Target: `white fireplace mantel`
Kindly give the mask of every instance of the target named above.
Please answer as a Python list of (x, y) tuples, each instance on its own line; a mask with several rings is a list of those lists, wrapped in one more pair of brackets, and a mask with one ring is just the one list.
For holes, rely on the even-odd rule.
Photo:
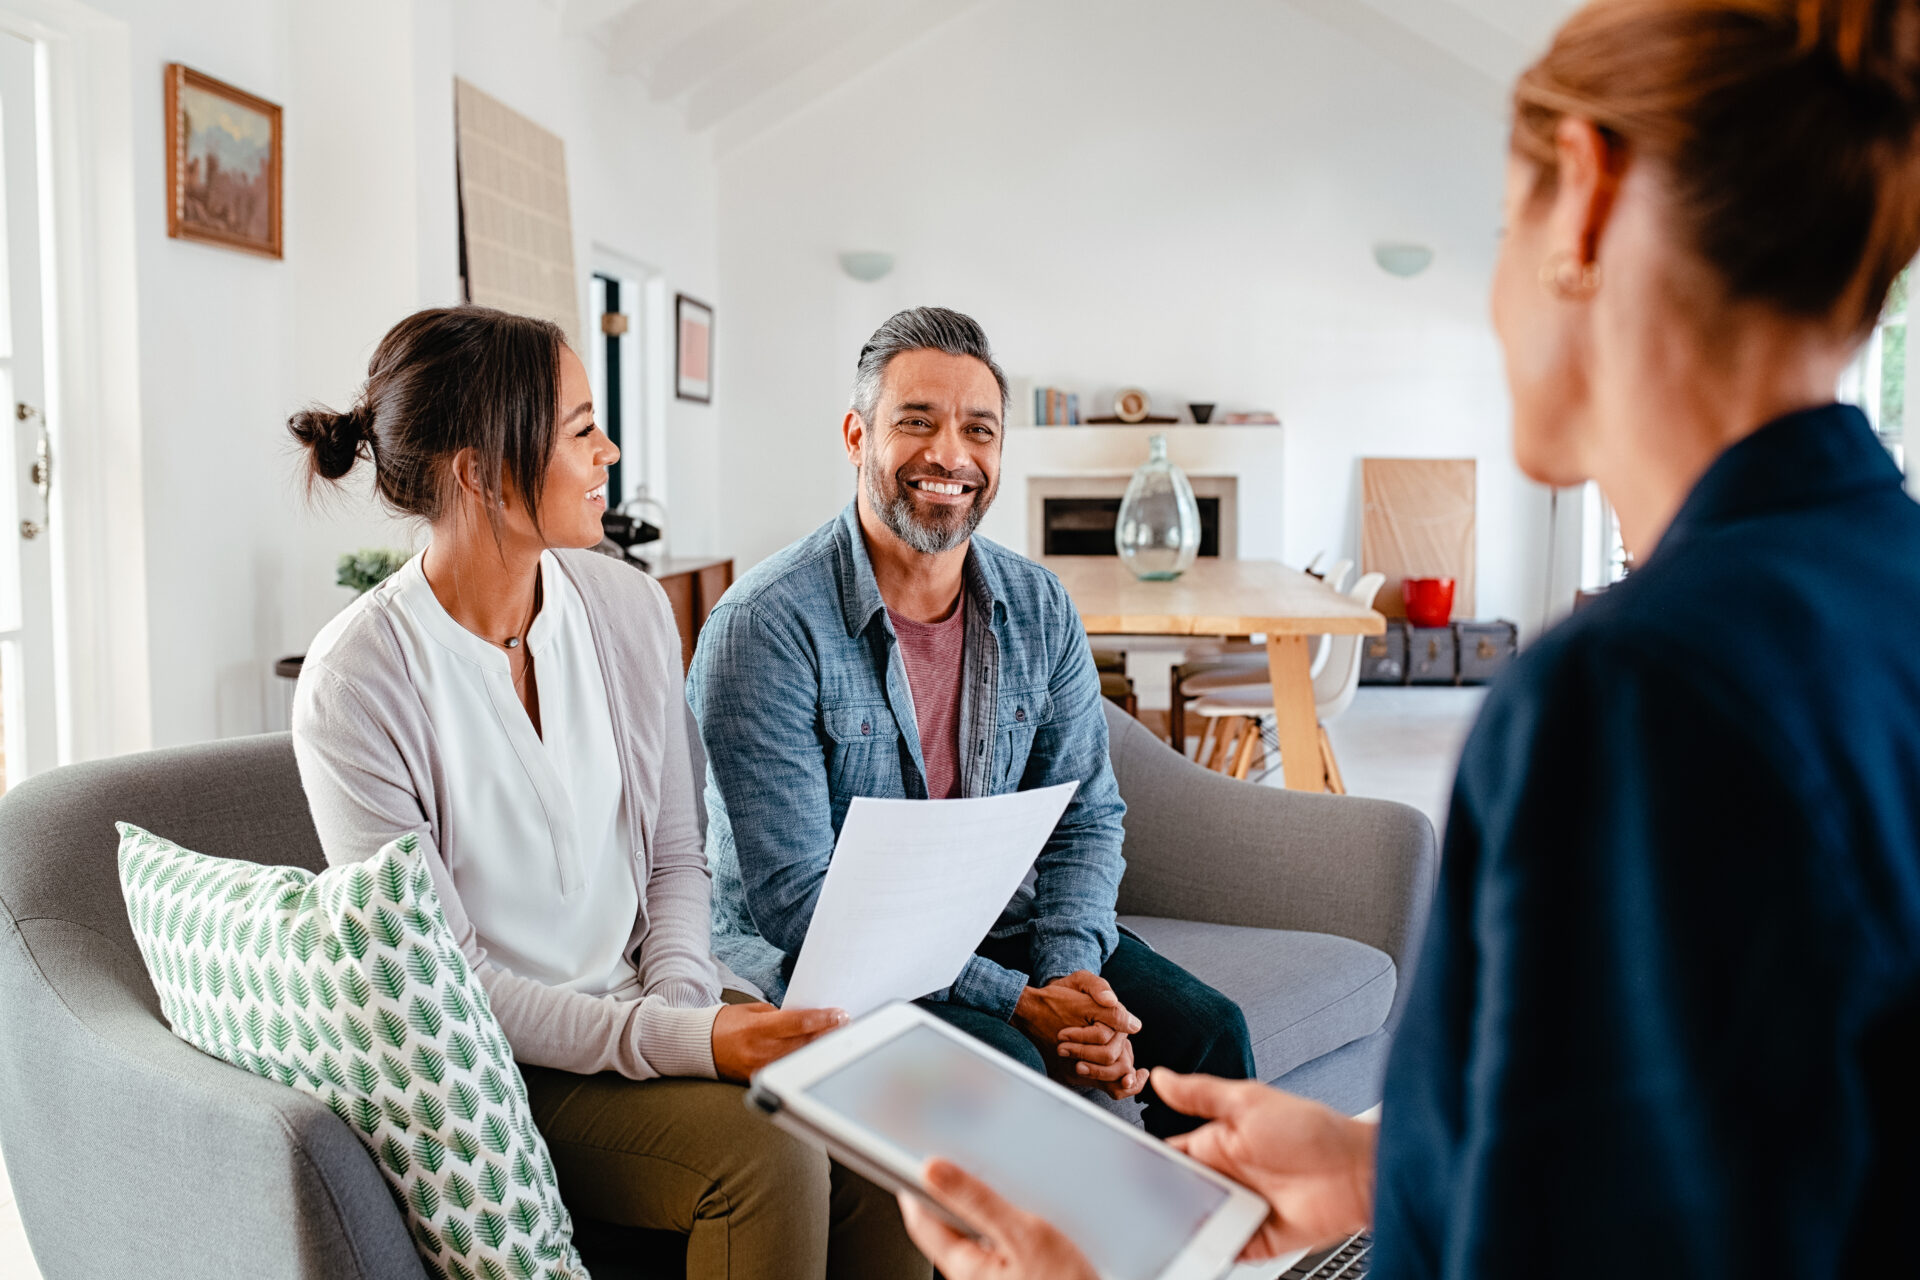
[[(1281, 522), (1284, 428), (1273, 425), (1210, 425), (1124, 426), (1015, 427), (1006, 433), (998, 498), (981, 527), (981, 533), (1004, 546), (1037, 555), (1041, 527), (1035, 489), (1068, 482), (1089, 487), (1070, 494), (1056, 490), (1055, 496), (1121, 496), (1133, 472), (1148, 459), (1150, 435), (1166, 435), (1169, 459), (1187, 474), (1198, 495), (1222, 498), (1221, 554), (1268, 559), (1285, 559)], [(1212, 486), (1233, 480), (1231, 496)]]
[[(1026, 483), (1027, 518), (1025, 551), (1029, 557), (1038, 558), (1044, 555), (1044, 504), (1048, 498), (1123, 498), (1132, 477), (1132, 472), (1108, 472), (1090, 474), (1029, 476)], [(1208, 475), (1189, 475), (1188, 479), (1196, 498), (1214, 498), (1219, 500), (1218, 555), (1224, 559), (1238, 558), (1238, 478), (1234, 476)]]

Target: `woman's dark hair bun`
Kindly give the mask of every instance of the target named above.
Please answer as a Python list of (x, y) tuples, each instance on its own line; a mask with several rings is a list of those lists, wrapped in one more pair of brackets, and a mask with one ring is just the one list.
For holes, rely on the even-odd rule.
[(485, 517), (498, 534), (501, 505), (510, 483), (536, 528), (540, 526), (539, 504), (555, 437), (564, 333), (551, 321), (468, 304), (420, 310), (396, 323), (371, 354), (366, 380), (346, 414), (315, 405), (290, 417), (288, 431), (307, 453), (309, 484), (339, 482), (363, 458), (373, 465), (373, 489), (391, 512), (432, 522), (439, 519), (462, 494), (450, 464), (462, 450), (472, 450)]
[(1822, 54), (1831, 58), (1849, 82), (1859, 88), (1899, 104), (1920, 126), (1920, 0), (1792, 0), (1802, 54)]
[(321, 480), (336, 481), (345, 476), (356, 463), (368, 438), (367, 425), (361, 408), (338, 414), (320, 407), (296, 412), (289, 420), (289, 430), (297, 442), (308, 451), (313, 475)]

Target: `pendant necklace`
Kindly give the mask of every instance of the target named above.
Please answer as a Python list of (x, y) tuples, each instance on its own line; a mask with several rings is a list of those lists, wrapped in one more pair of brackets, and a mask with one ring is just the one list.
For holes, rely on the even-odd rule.
[(542, 583), (540, 577), (536, 576), (536, 583), (531, 610), (520, 634), (510, 635), (501, 642), (502, 647), (510, 651), (518, 648), (522, 645), (524, 636), (530, 629), (533, 618), (538, 614), (541, 603), (542, 591)]

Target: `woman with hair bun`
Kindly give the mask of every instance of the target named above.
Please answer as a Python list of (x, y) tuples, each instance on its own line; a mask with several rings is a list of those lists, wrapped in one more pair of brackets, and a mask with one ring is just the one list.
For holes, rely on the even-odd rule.
[(845, 1021), (839, 1010), (778, 1010), (732, 988), (743, 986), (711, 956), (710, 885), (699, 818), (700, 767), (688, 726), (679, 635), (661, 586), (637, 569), (595, 553), (616, 448), (596, 424), (586, 371), (553, 324), (475, 306), (426, 310), (402, 320), (376, 348), (363, 391), (349, 413), (305, 410), (289, 422), (317, 481), (337, 482), (365, 458), (385, 504), (428, 525), (427, 549), (328, 623), (309, 650), (296, 693), (292, 727), (296, 759), (329, 862), (363, 860), (400, 835), (417, 834), (447, 918), (516, 1055), (567, 1204), (597, 1221), (685, 1233), (689, 1277), (915, 1277), (929, 1274), (885, 1193), (747, 1112), (740, 1087), (753, 1071)]
[[(1162, 1099), (1213, 1121), (1175, 1143), (1266, 1195), (1273, 1211), (1248, 1254), (1267, 1257), (1374, 1226), (1373, 1278), (1912, 1274), (1910, 1222), (1920, 1195), (1920, 512), (1862, 413), (1832, 403), (1840, 377), (1920, 243), (1920, 0), (1595, 0), (1573, 15), (1516, 88), (1506, 219), (1491, 301), (1513, 396), (1515, 456), (1530, 477), (1558, 487), (1596, 480), (1616, 509), (1636, 573), (1533, 645), (1490, 694), (1463, 756), (1450, 808), (1437, 900), (1388, 1070), (1380, 1129), (1368, 1126), (1259, 1085), (1154, 1074)], [(927, 1176), (990, 1243), (967, 1241), (909, 1205), (908, 1228), (949, 1279), (1091, 1276), (1065, 1239), (949, 1165)]]

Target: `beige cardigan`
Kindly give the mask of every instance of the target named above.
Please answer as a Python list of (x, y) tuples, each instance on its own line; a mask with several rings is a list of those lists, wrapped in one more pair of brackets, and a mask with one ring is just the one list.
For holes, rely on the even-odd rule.
[(489, 960), (460, 901), (461, 816), (448, 810), (440, 752), (392, 622), (389, 584), (373, 588), (328, 625), (299, 677), (292, 719), (295, 756), (328, 862), (362, 861), (402, 834), (418, 834), (450, 925), (519, 1061), (586, 1074), (612, 1070), (635, 1080), (665, 1075), (713, 1077), (711, 1035), (723, 978), (711, 954), (711, 894), (699, 793), (704, 764), (688, 720), (679, 634), (661, 586), (636, 568), (591, 551), (558, 551), (558, 563), (584, 600), (609, 699), (622, 772), (626, 828), (637, 835), (634, 865), (640, 904), (627, 951), (641, 979), (640, 1000), (568, 992), (516, 975)]

